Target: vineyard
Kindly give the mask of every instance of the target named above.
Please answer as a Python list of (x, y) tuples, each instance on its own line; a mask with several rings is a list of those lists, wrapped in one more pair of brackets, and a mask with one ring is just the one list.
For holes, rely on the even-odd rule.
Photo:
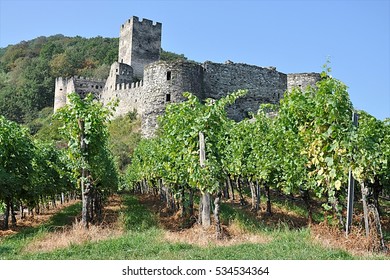
[[(243, 209), (254, 217), (262, 216), (264, 221), (278, 223), (277, 219), (267, 218), (277, 216), (281, 201), (288, 201), (290, 207), (303, 209), (297, 221), (306, 220), (305, 225), (325, 225), (337, 230), (331, 234), (338, 235), (362, 230), (371, 243), (370, 250), (387, 251), (386, 243), (389, 237), (388, 200), (390, 193), (390, 119), (381, 121), (363, 111), (358, 111), (358, 125), (354, 124), (352, 117), (354, 110), (345, 85), (330, 76), (329, 70), (322, 73), (322, 78), (316, 86), (302, 90), (297, 88), (286, 94), (278, 105), (264, 105), (254, 114), (238, 123), (227, 117), (226, 108), (247, 93), (243, 89), (218, 100), (209, 99), (202, 101), (190, 93), (184, 93), (187, 102), (167, 105), (165, 114), (159, 119), (159, 130), (155, 138), (140, 140), (135, 150), (127, 153), (128, 164), (118, 165), (119, 155), (110, 151), (108, 126), (115, 104), (104, 107), (89, 94), (83, 101), (75, 94), (69, 95), (70, 103), (52, 117), (59, 125), (61, 140), (47, 142), (31, 137), (25, 128), (0, 116), (0, 200), (4, 214), (3, 230), (16, 225), (15, 211), (19, 210), (22, 219), (26, 208), (30, 215), (38, 214), (51, 205), (78, 197), (82, 200), (81, 225), (87, 229), (102, 223), (105, 204), (113, 194), (119, 191), (140, 194), (141, 199), (153, 197), (146, 204), (167, 217), (180, 217), (172, 227), (197, 228), (199, 236), (211, 230), (216, 241), (227, 242), (229, 233), (226, 228), (227, 216), (238, 217)], [(347, 208), (348, 186), (352, 186), (351, 177), (356, 181), (354, 185), (354, 219), (351, 226), (347, 224)], [(149, 217), (140, 213), (144, 210), (133, 207), (132, 219), (147, 225)]]

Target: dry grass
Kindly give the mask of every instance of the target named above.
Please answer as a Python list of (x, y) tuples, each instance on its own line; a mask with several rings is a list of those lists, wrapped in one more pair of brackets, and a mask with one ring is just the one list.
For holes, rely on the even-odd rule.
[[(217, 239), (214, 224), (207, 230), (195, 223), (195, 219), (182, 218), (180, 213), (173, 214), (168, 212), (165, 206), (158, 198), (151, 195), (143, 195), (138, 197), (141, 203), (157, 216), (161, 227), (165, 230), (164, 240), (173, 243), (177, 242), (191, 244), (202, 247), (215, 246), (229, 246), (247, 243), (264, 244), (271, 242), (273, 238), (267, 234), (259, 232), (253, 233), (244, 229), (234, 220), (223, 226), (223, 238)], [(86, 231), (78, 221), (70, 225), (59, 227), (53, 232), (48, 232), (37, 237), (24, 248), (23, 252), (47, 252), (73, 245), (99, 241), (121, 236), (125, 231), (123, 223), (119, 216), (123, 202), (120, 196), (116, 195), (110, 198), (103, 211), (103, 223), (97, 226), (93, 225)], [(321, 223), (310, 225), (311, 238), (315, 242), (327, 248), (335, 248), (345, 250), (356, 256), (368, 256), (377, 255), (379, 248), (379, 242), (372, 236), (367, 239), (361, 225), (356, 224), (347, 238), (345, 232), (336, 227)], [(267, 225), (275, 225), (282, 223), (293, 229), (297, 229), (307, 227), (307, 219), (282, 207), (274, 206), (272, 216), (264, 215), (265, 208), (257, 214), (250, 212), (250, 207), (241, 207), (235, 202), (227, 202), (234, 208), (239, 208), (249, 216)], [(7, 231), (0, 231), (0, 237), (13, 234), (26, 227), (35, 226), (47, 221), (53, 213), (58, 211), (62, 208), (57, 208), (52, 212), (19, 221), (17, 227)], [(384, 223), (385, 228), (390, 225), (388, 218)], [(355, 221), (361, 220), (361, 217), (355, 217)]]
[(37, 238), (28, 244), (24, 249), (25, 252), (46, 252), (75, 245), (82, 244), (88, 242), (94, 242), (104, 240), (122, 235), (124, 231), (123, 223), (118, 219), (121, 208), (122, 201), (118, 195), (110, 197), (107, 204), (104, 208), (103, 213), (103, 222), (99, 225), (90, 225), (88, 229), (84, 228), (79, 220), (77, 220), (71, 225), (59, 227), (53, 232), (47, 233)]
[(211, 245), (218, 246), (228, 246), (241, 244), (246, 243), (258, 243), (262, 244), (270, 242), (271, 238), (267, 236), (259, 234), (255, 234), (246, 232), (239, 227), (233, 223), (228, 226), (223, 226), (223, 232), (221, 238), (217, 238), (215, 228), (214, 226), (209, 227), (208, 229), (204, 229), (201, 225), (195, 224), (190, 228), (177, 231), (166, 231), (164, 238), (169, 242), (175, 242), (186, 243), (202, 247), (206, 247)]
[[(45, 209), (44, 213), (36, 214), (32, 216), (25, 214), (26, 216), (21, 220), (20, 215), (16, 215), (17, 222), (15, 226), (11, 225), (10, 221), (10, 229), (6, 230), (0, 230), (0, 238), (10, 236), (18, 233), (27, 228), (31, 228), (39, 226), (49, 221), (50, 218), (55, 214), (59, 212), (63, 209), (79, 202), (79, 200), (74, 200), (69, 202), (61, 204), (57, 204), (57, 207), (53, 208)], [(4, 223), (2, 219), (0, 219), (0, 223)]]
[(190, 219), (181, 217), (181, 213), (180, 211), (174, 214), (170, 213), (164, 204), (156, 197), (152, 195), (143, 195), (138, 197), (141, 203), (144, 205), (154, 213), (159, 216), (159, 221), (160, 225), (165, 231), (164, 237), (166, 241), (174, 243), (179, 242), (205, 247), (212, 245), (219, 246), (228, 246), (246, 243), (266, 243), (271, 241), (271, 237), (257, 233), (251, 233), (244, 230), (236, 223), (233, 222), (228, 225), (222, 225), (222, 234), (221, 238), (217, 238), (214, 223), (212, 220), (212, 226), (205, 230), (202, 226), (195, 222), (195, 218)]
[[(378, 237), (371, 233), (368, 237), (366, 237), (364, 228), (360, 226), (352, 226), (350, 232), (348, 236), (346, 236), (345, 231), (341, 230), (336, 226), (332, 226), (322, 223), (318, 224), (314, 224), (310, 226), (312, 238), (314, 242), (318, 243), (327, 248), (336, 248), (345, 250), (356, 256), (371, 256), (375, 254), (381, 253), (386, 254), (381, 252), (380, 241)], [(390, 256), (389, 251), (386, 255)]]
[(78, 220), (71, 226), (66, 226), (59, 229), (54, 232), (47, 233), (43, 236), (37, 238), (33, 241), (28, 244), (24, 249), (25, 252), (45, 252), (52, 251), (57, 249), (64, 248), (74, 245), (82, 244), (88, 242), (93, 242), (107, 239), (119, 236), (123, 234), (123, 228), (116, 226), (112, 226), (108, 227), (92, 225), (86, 230)]
[(12, 229), (8, 229), (10, 230), (0, 230), (0, 241), (2, 237), (5, 237), (13, 235), (17, 233), (18, 232)]

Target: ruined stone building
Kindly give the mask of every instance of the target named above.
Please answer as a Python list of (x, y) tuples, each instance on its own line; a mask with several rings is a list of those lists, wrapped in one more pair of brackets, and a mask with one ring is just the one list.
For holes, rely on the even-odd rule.
[(119, 104), (114, 116), (124, 115), (135, 110), (141, 118), (142, 136), (149, 137), (153, 135), (157, 127), (157, 116), (163, 113), (166, 105), (171, 102), (184, 102), (183, 92), (189, 91), (201, 99), (210, 98), (217, 99), (239, 89), (247, 89), (248, 93), (245, 97), (241, 98), (233, 105), (228, 108), (228, 115), (235, 120), (240, 120), (248, 116), (248, 112), (256, 112), (261, 103), (278, 103), (285, 92), (295, 86), (305, 87), (316, 83), (321, 76), (317, 73), (307, 73), (285, 74), (277, 71), (275, 67), (262, 67), (227, 61), (226, 63), (215, 63), (208, 60), (202, 64), (186, 61), (180, 61), (168, 62), (160, 60), (162, 24), (146, 19), (141, 20), (134, 16), (121, 25), (120, 32), (118, 61), (113, 63), (106, 81), (78, 77), (64, 78), (56, 78), (54, 111), (66, 104), (68, 93), (76, 92), (82, 95), (91, 92), (105, 104), (113, 99), (119, 99)]

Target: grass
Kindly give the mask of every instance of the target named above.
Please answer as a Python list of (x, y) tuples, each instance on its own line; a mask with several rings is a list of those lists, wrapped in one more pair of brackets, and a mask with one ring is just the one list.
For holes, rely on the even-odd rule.
[(244, 244), (226, 247), (211, 246), (206, 248), (183, 243), (172, 243), (162, 242), (163, 233), (161, 229), (154, 228), (150, 228), (141, 232), (136, 232), (130, 231), (120, 238), (81, 245), (59, 250), (49, 253), (41, 253), (22, 255), (20, 259), (113, 259), (117, 260), (124, 259), (186, 259), (190, 260), (227, 259), (353, 259), (353, 257), (345, 252), (339, 250), (325, 249), (313, 244), (309, 240), (309, 234), (307, 231), (287, 232), (280, 232), (274, 240), (267, 244)]
[(20, 258), (22, 249), (34, 240), (48, 233), (48, 232), (52, 232), (55, 228), (71, 224), (75, 217), (81, 210), (81, 203), (77, 203), (72, 205), (65, 208), (61, 211), (52, 216), (48, 222), (36, 227), (31, 228), (27, 228), (14, 235), (0, 239), (0, 259), (9, 259)]
[[(257, 222), (253, 217), (249, 216), (243, 211), (235, 209), (226, 204), (222, 204), (222, 220), (226, 222), (234, 222), (240, 225), (244, 230), (265, 235), (271, 237), (269, 242), (261, 243), (245, 243), (229, 246), (218, 246), (214, 244), (207, 246), (198, 246), (182, 242), (167, 242), (164, 238), (166, 231), (158, 224), (158, 218), (133, 196), (128, 195), (124, 196), (124, 207), (120, 217), (125, 229), (124, 233), (120, 236), (100, 241), (91, 241), (48, 252), (27, 252), (23, 250), (34, 238), (46, 234), (56, 227), (65, 224), (80, 211), (80, 204), (71, 206), (56, 215), (46, 224), (40, 227), (19, 233), (0, 242), (0, 259), (109, 259), (113, 260), (134, 259), (172, 260), (177, 259), (183, 260), (236, 259), (244, 260), (249, 259), (265, 259), (298, 260), (319, 259), (324, 260), (328, 259), (335, 260), (355, 259), (358, 258), (342, 250), (327, 248), (313, 242), (310, 236), (310, 230), (306, 228), (300, 229), (291, 229), (282, 223), (272, 226)], [(376, 255), (375, 259), (381, 258)]]

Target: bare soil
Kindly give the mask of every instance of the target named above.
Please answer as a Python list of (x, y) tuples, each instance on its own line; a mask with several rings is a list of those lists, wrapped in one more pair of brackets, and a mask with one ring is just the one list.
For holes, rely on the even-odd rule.
[[(72, 201), (61, 204), (57, 204), (56, 208), (52, 207), (45, 210), (39, 214), (34, 213), (34, 215), (29, 215), (25, 212), (25, 217), (21, 220), (19, 213), (16, 217), (17, 222), (15, 226), (11, 224), (11, 220), (9, 223), (9, 230), (0, 230), (0, 238), (12, 235), (20, 232), (25, 229), (39, 226), (45, 223), (55, 214), (59, 212), (64, 208), (77, 203), (80, 200), (74, 200)], [(1, 217), (0, 220), (1, 226), (3, 223), (3, 217)]]
[[(74, 244), (81, 244), (88, 241), (97, 241), (115, 237), (122, 235), (125, 232), (122, 224), (118, 218), (122, 205), (121, 197), (117, 195), (113, 195), (109, 199), (103, 210), (103, 220), (101, 224), (97, 225), (90, 225), (89, 229), (84, 229), (80, 221), (80, 216), (74, 218), (74, 222), (68, 225), (57, 227), (52, 231), (38, 237), (31, 242), (24, 248), (24, 252), (45, 252), (67, 247)], [(15, 234), (26, 228), (38, 226), (46, 222), (56, 213), (65, 207), (78, 202), (79, 201), (73, 201), (56, 208), (52, 208), (43, 214), (37, 215), (23, 219), (17, 219), (17, 225), (6, 231), (0, 231), (0, 237)]]
[(176, 213), (170, 213), (163, 203), (156, 197), (152, 195), (144, 195), (139, 197), (141, 203), (153, 211), (159, 218), (160, 225), (165, 231), (165, 239), (170, 242), (181, 242), (205, 247), (210, 245), (221, 246), (227, 246), (245, 243), (266, 243), (272, 240), (272, 238), (266, 235), (250, 233), (242, 229), (234, 222), (227, 225), (222, 225), (222, 235), (217, 238), (214, 224), (205, 229), (197, 223), (197, 212), (191, 217), (183, 217), (180, 211)]

